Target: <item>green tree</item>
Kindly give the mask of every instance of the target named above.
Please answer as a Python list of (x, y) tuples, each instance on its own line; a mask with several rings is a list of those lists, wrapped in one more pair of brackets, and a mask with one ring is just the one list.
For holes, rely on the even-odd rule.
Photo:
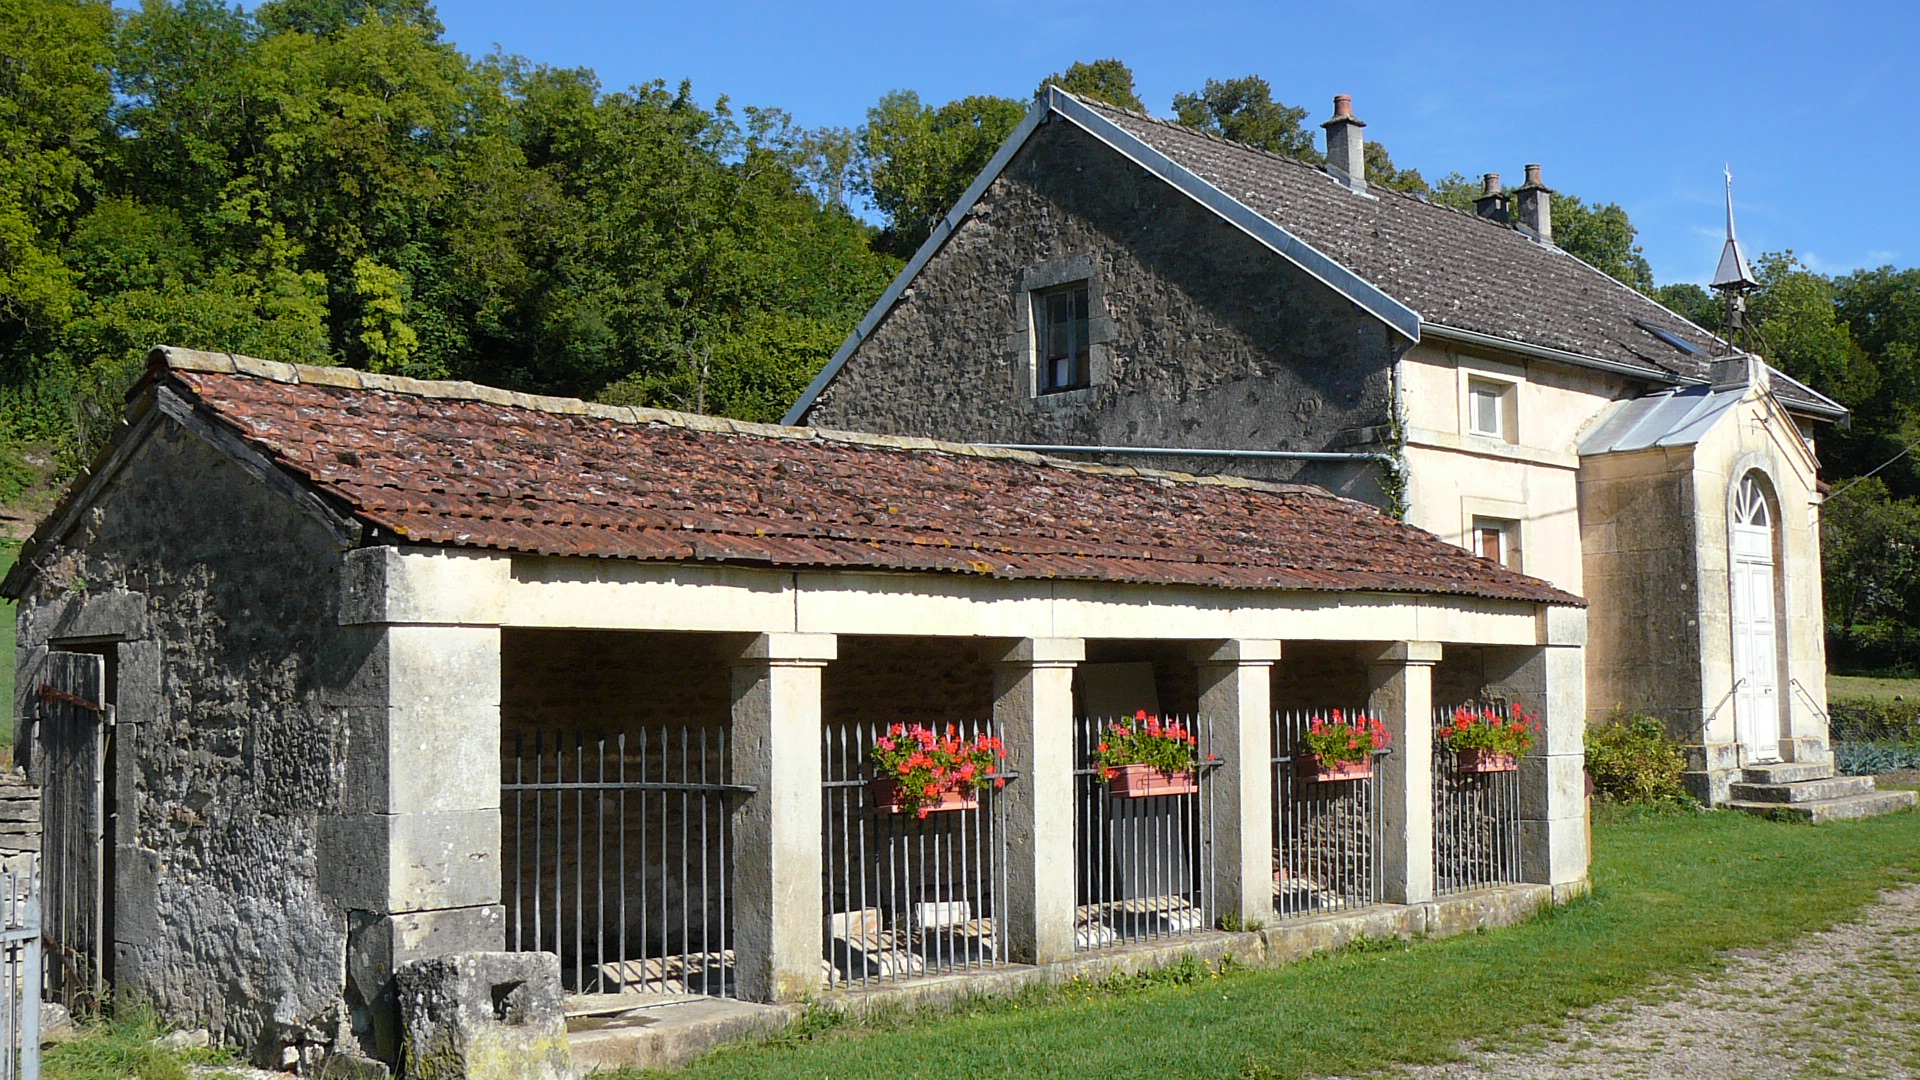
[(1836, 665), (1854, 669), (1912, 668), (1920, 651), (1920, 499), (1893, 497), (1878, 476), (1857, 482), (1826, 502), (1821, 514), (1823, 576), (1829, 649)]
[(869, 112), (861, 133), (860, 188), (888, 220), (879, 246), (899, 257), (909, 256), (929, 235), (1024, 117), (1028, 105), (1011, 99), (987, 96), (966, 97), (935, 108), (923, 104), (915, 92), (902, 89), (885, 95)]
[(1109, 58), (1089, 62), (1074, 62), (1064, 73), (1055, 73), (1042, 81), (1035, 93), (1043, 92), (1048, 85), (1056, 85), (1076, 95), (1142, 113), (1148, 112), (1136, 94), (1134, 75), (1130, 67), (1117, 59)]
[(1255, 74), (1235, 79), (1207, 81), (1199, 92), (1177, 94), (1172, 102), (1176, 120), (1184, 126), (1211, 133), (1233, 141), (1313, 163), (1325, 160), (1316, 147), (1313, 131), (1303, 126), (1308, 110), (1273, 101), (1270, 83)]
[(1639, 291), (1651, 293), (1654, 288), (1653, 270), (1636, 242), (1637, 232), (1625, 210), (1617, 204), (1587, 203), (1575, 196), (1557, 193), (1550, 198), (1554, 241), (1557, 246), (1606, 274)]

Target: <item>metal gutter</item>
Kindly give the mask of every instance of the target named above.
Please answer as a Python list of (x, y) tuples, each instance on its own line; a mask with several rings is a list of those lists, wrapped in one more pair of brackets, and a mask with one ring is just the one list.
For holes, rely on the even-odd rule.
[(1318, 452), (1198, 448), (1148, 447), (1065, 444), (983, 444), (975, 444), (987, 448), (1042, 453), (1087, 453), (1201, 457), (1323, 461), (1371, 461), (1390, 462), (1395, 459), (1390, 454), (1363, 452)]
[(1433, 337), (1465, 344), (1497, 349), (1530, 357), (1619, 374), (1667, 385), (1706, 385), (1706, 379), (1690, 378), (1549, 347), (1533, 345), (1506, 338), (1444, 325), (1428, 321), (1423, 324), (1423, 333)]

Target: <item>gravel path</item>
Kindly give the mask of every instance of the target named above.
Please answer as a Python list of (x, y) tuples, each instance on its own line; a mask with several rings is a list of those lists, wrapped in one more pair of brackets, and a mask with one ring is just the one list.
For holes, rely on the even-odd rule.
[(1785, 951), (1734, 950), (1724, 971), (1633, 1000), (1618, 1002), (1577, 1013), (1564, 1028), (1524, 1049), (1472, 1049), (1462, 1062), (1406, 1069), (1401, 1075), (1416, 1080), (1682, 1078), (1689, 1080), (1766, 1080), (1829, 1077), (1920, 1078), (1920, 884), (1889, 892), (1858, 921), (1806, 937)]

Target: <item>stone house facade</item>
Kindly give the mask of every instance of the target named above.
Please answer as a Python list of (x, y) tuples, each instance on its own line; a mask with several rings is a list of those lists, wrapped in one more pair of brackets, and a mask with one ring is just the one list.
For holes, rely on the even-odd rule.
[[(1597, 718), (1622, 707), (1661, 716), (1690, 750), (1689, 784), (1703, 800), (1726, 802), (1743, 766), (1827, 761), (1814, 427), (1845, 410), (1553, 246), (1549, 198), (1535, 165), (1521, 188), (1503, 192), (1493, 175), (1474, 215), (1366, 182), (1361, 125), (1343, 97), (1327, 127), (1330, 165), (1318, 168), (1049, 88), (1034, 109), (786, 417), (786, 421), (1033, 449), (1088, 460), (1313, 483), (1381, 506), (1443, 539), (1587, 597), (1591, 605), (1588, 705)], [(1730, 546), (1741, 507), (1765, 504), (1769, 516), (1738, 554)]]
[[(475, 951), (552, 953), (572, 995), (690, 992), (789, 1002), (877, 979), (1053, 964), (1146, 939), (1200, 941), (1229, 928), (1363, 904), (1416, 913), (1442, 893), (1505, 883), (1561, 899), (1584, 887), (1588, 861), (1580, 756), (1585, 608), (1565, 590), (1462, 552), (1362, 504), (1309, 487), (1055, 462), (1027, 452), (728, 421), (161, 348), (129, 399), (128, 424), (30, 541), (4, 587), (19, 603), (20, 732), (63, 838), (48, 864), (48, 909), (91, 912), (49, 930), (71, 991), (130, 994), (269, 1063), (316, 1067), (338, 1055), (397, 1064), (404, 1037), (393, 979), (406, 963)], [(1006, 749), (1004, 787), (982, 787), (977, 806), (923, 821), (892, 813), (867, 775), (870, 740), (896, 723), (991, 734)], [(1135, 705), (1187, 718), (1209, 760), (1158, 817), (1109, 795), (1081, 740), (1106, 715)], [(1358, 803), (1316, 785), (1287, 813), (1299, 753), (1276, 714), (1322, 716), (1330, 705), (1368, 712), (1393, 732)], [(1457, 776), (1435, 745), (1434, 710), (1472, 702), (1538, 716), (1540, 737), (1513, 774)], [(1340, 894), (1312, 857), (1317, 835), (1358, 853), (1355, 891)], [(1153, 855), (1160, 870), (1121, 876), (1103, 844)], [(1295, 829), (1309, 810), (1336, 804), (1352, 814)]]

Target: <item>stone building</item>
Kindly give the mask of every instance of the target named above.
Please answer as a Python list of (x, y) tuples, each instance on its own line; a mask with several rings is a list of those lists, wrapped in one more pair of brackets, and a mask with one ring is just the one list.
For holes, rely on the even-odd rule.
[[(555, 953), (567, 991), (587, 998), (688, 991), (774, 1003), (944, 971), (1046, 972), (1129, 949), (1281, 948), (1283, 918), (1368, 918), (1369, 933), (1443, 932), (1487, 924), (1491, 891), (1559, 900), (1584, 887), (1587, 857), (1580, 751), (1585, 611), (1577, 597), (1316, 488), (1056, 462), (1025, 452), (761, 425), (161, 348), (131, 396), (126, 425), (30, 541), (3, 589), (19, 601), (18, 715), (48, 801), (50, 938), (68, 995), (131, 994), (268, 1062), (316, 1065), (337, 1054), (395, 1062), (401, 1042), (393, 978), (405, 963), (474, 951)], [(895, 813), (869, 777), (868, 747), (895, 723), (991, 735), (1006, 748), (1001, 786), (927, 821)], [(1135, 706), (1186, 718), (1207, 758), (1186, 792), (1129, 802), (1109, 792), (1085, 741), (1104, 716)], [(1515, 774), (1459, 774), (1434, 744), (1434, 710), (1467, 703), (1537, 714), (1542, 734)], [(1332, 708), (1371, 713), (1394, 733), (1370, 780), (1304, 783), (1292, 719)], [(513, 987), (496, 987), (490, 1009), (511, 1015)]]
[(1090, 460), (1309, 482), (1374, 503), (1476, 554), (1540, 577), (1590, 600), (1588, 708), (1599, 717), (1620, 706), (1661, 716), (1690, 750), (1689, 784), (1702, 800), (1789, 798), (1845, 813), (1878, 801), (1830, 803), (1846, 784), (1784, 789), (1764, 782), (1828, 777), (1814, 428), (1845, 415), (1841, 407), (1553, 246), (1549, 194), (1535, 165), (1511, 192), (1490, 174), (1474, 215), (1367, 182), (1362, 127), (1343, 96), (1326, 124), (1329, 165), (1318, 168), (1050, 88), (786, 417), (790, 422), (1028, 448)]

